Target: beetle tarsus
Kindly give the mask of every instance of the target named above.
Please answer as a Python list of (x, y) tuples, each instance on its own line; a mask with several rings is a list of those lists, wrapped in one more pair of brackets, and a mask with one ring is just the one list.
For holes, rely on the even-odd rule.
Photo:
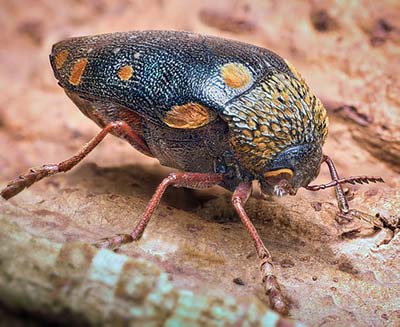
[(12, 181), (1, 191), (0, 195), (7, 200), (18, 194), (24, 189), (29, 187), (36, 182), (44, 178), (60, 172), (65, 172), (70, 170), (87, 156), (109, 133), (113, 132), (118, 135), (122, 135), (129, 140), (137, 135), (126, 122), (120, 121), (115, 122), (112, 122), (107, 125), (93, 138), (86, 144), (82, 148), (77, 154), (57, 164), (47, 164), (37, 168), (31, 168), (30, 171), (22, 175), (17, 179)]
[(118, 234), (116, 235), (108, 238), (104, 238), (94, 243), (93, 245), (98, 248), (105, 248), (107, 249), (114, 250), (118, 249), (121, 245), (133, 242), (134, 240), (130, 234)]
[(263, 277), (262, 276), (262, 281), (265, 291), (269, 298), (270, 302), (271, 308), (283, 315), (288, 314), (289, 310), (288, 306), (287, 301), (283, 295), (279, 284), (276, 277), (273, 273), (273, 264), (270, 262), (271, 258), (267, 257), (263, 259), (260, 266)]
[(289, 308), (286, 300), (282, 293), (282, 292), (275, 276), (273, 275), (267, 275), (269, 276), (264, 276), (263, 281), (263, 282), (265, 289), (266, 294), (269, 296), (270, 304), (272, 309), (283, 315), (287, 315), (289, 311)]
[(42, 167), (36, 168), (32, 168), (26, 173), (20, 176), (16, 179), (12, 181), (2, 190), (0, 194), (3, 198), (7, 200), (11, 198), (25, 189), (29, 187), (36, 182), (48, 176), (55, 174), (59, 172), (57, 165), (43, 165)]

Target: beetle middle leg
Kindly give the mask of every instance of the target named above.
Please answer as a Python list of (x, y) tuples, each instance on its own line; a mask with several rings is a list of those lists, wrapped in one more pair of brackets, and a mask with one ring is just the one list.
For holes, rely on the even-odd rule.
[(124, 137), (132, 141), (140, 151), (145, 153), (150, 151), (144, 142), (132, 129), (128, 124), (122, 121), (116, 121), (108, 124), (75, 155), (57, 164), (47, 164), (37, 168), (31, 168), (30, 171), (22, 175), (18, 178), (10, 182), (0, 193), (3, 198), (7, 200), (19, 193), (24, 189), (30, 186), (36, 182), (46, 177), (57, 173), (69, 171), (71, 169), (87, 156), (110, 132)]
[(266, 293), (269, 297), (272, 308), (282, 314), (287, 314), (288, 310), (288, 306), (283, 295), (274, 272), (271, 255), (267, 248), (266, 248), (257, 231), (244, 210), (244, 206), (251, 194), (252, 188), (251, 182), (244, 182), (239, 185), (234, 192), (232, 198), (232, 202), (241, 220), (247, 229), (254, 241), (258, 256), (261, 262), (260, 267), (262, 274), (262, 280)]
[(160, 183), (148, 204), (142, 216), (132, 232), (129, 234), (118, 234), (114, 236), (102, 239), (94, 244), (97, 247), (101, 248), (116, 249), (122, 245), (136, 241), (140, 239), (154, 211), (160, 202), (161, 198), (168, 186), (181, 187), (196, 189), (202, 189), (209, 188), (218, 184), (222, 181), (223, 177), (222, 174), (192, 173), (179, 172), (171, 173)]

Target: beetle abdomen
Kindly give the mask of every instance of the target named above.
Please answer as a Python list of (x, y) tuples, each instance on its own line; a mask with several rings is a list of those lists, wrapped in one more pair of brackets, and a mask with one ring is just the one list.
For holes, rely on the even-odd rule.
[(189, 172), (196, 172), (205, 173), (214, 172), (219, 159), (223, 157), (224, 153), (230, 150), (228, 135), (228, 125), (219, 118), (206, 126), (194, 130), (184, 129), (175, 129), (158, 125), (147, 121), (144, 137), (153, 155), (159, 160), (162, 165)]
[(281, 72), (292, 74), (289, 68), (283, 60), (271, 51), (251, 45), (230, 40), (183, 32), (160, 31), (117, 33), (86, 37), (72, 38), (55, 44), (50, 58), (56, 76), (62, 87), (72, 92), (102, 98), (122, 104), (154, 120), (163, 120), (166, 114), (173, 106), (191, 103), (198, 103), (217, 112), (221, 112), (226, 102), (248, 90), (267, 73)]

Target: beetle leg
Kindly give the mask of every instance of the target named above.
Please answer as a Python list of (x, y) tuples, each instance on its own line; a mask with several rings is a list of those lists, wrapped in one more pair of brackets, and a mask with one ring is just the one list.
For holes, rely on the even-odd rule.
[(129, 234), (119, 234), (112, 237), (102, 239), (94, 244), (96, 247), (103, 248), (115, 249), (124, 244), (132, 242), (140, 239), (154, 211), (158, 205), (164, 192), (168, 186), (183, 187), (195, 189), (202, 189), (209, 188), (218, 184), (223, 179), (222, 174), (189, 173), (182, 172), (170, 173), (160, 184), (148, 204), (142, 216), (132, 232)]
[[(339, 209), (341, 215), (345, 215), (350, 212), (349, 211), (349, 206), (341, 184), (338, 184), (334, 186)], [(339, 180), (339, 176), (337, 171), (331, 158), (324, 154), (323, 159), (323, 160), (328, 166), (332, 180), (336, 181)]]
[(1, 191), (0, 195), (7, 200), (14, 196), (26, 188), (29, 187), (36, 182), (44, 178), (61, 172), (65, 172), (71, 169), (76, 165), (84, 158), (104, 139), (107, 134), (112, 132), (118, 135), (122, 135), (135, 141), (138, 145), (138, 147), (143, 148), (145, 152), (149, 152), (147, 146), (140, 137), (133, 131), (129, 125), (122, 121), (118, 121), (116, 122), (112, 122), (107, 125), (75, 155), (57, 164), (47, 164), (37, 168), (31, 168), (30, 171), (20, 176), (19, 178), (12, 181)]
[(288, 306), (283, 295), (274, 272), (271, 255), (261, 239), (257, 231), (247, 215), (243, 207), (247, 201), (251, 193), (252, 187), (251, 182), (244, 182), (239, 185), (234, 192), (232, 198), (232, 202), (241, 220), (247, 229), (254, 241), (258, 256), (261, 261), (260, 267), (262, 274), (262, 280), (266, 293), (269, 297), (273, 309), (282, 314), (287, 314), (288, 310)]

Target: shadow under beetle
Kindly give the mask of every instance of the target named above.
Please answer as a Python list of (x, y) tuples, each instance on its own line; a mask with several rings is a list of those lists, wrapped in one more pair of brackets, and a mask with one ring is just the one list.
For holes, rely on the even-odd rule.
[[(118, 235), (98, 241), (95, 246), (114, 249), (124, 244), (140, 239), (166, 188), (170, 186), (201, 189), (219, 185), (233, 192), (232, 203), (254, 241), (260, 263), (263, 285), (273, 308), (281, 313), (287, 313), (288, 306), (273, 271), (271, 256), (243, 208), (252, 192), (252, 181), (258, 181), (262, 191), (255, 195), (262, 199), (264, 194), (295, 195), (300, 186), (313, 191), (335, 186), (340, 216), (351, 219), (357, 212), (350, 210), (340, 184), (353, 183), (384, 182), (381, 178), (361, 176), (340, 179), (331, 159), (321, 151), (328, 132), (328, 120), (324, 106), (311, 92), (304, 80), (291, 64), (271, 51), (263, 48), (235, 41), (185, 32), (161, 31), (141, 31), (71, 38), (55, 44), (50, 55), (50, 61), (56, 78), (68, 96), (85, 115), (97, 123), (103, 129), (79, 153), (64, 161), (31, 170), (10, 183), (0, 194), (7, 200), (44, 177), (70, 170), (101, 142), (108, 133), (127, 140), (135, 149), (159, 160), (161, 164), (183, 171), (169, 174), (157, 188), (144, 213), (131, 233)], [(327, 163), (333, 181), (327, 184), (309, 185), (316, 177), (323, 162)]]

